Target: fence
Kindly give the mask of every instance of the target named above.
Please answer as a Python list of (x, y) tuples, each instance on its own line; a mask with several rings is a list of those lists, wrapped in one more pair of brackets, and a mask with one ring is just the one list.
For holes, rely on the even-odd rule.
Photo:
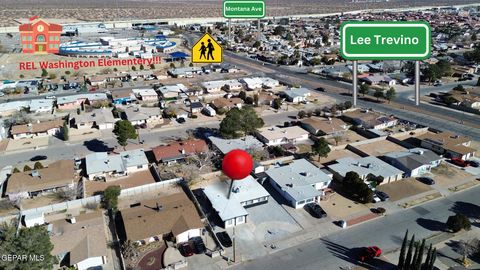
[(140, 186), (130, 188), (121, 190), (120, 198), (123, 197), (131, 196), (153, 191), (159, 189), (165, 188), (166, 186), (170, 186), (176, 184), (183, 179), (181, 178), (173, 178), (175, 179), (166, 180), (161, 182), (157, 182)]

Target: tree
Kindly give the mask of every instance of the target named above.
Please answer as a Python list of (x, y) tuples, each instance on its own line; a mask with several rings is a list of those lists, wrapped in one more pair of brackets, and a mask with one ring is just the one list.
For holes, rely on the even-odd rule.
[(48, 75), (48, 71), (46, 69), (42, 68), (41, 77), (47, 77)]
[(465, 91), (465, 89), (463, 85), (460, 84), (456, 86), (451, 90), (457, 91), (461, 91), (461, 92)]
[(253, 102), (255, 106), (258, 106), (259, 104), (259, 95), (258, 94), (254, 94), (253, 98)]
[(110, 210), (116, 211), (117, 210), (118, 202), (118, 196), (120, 195), (121, 191), (121, 190), (120, 186), (110, 186), (105, 189), (102, 199), (102, 202), (105, 209)]
[(115, 123), (115, 126), (113, 132), (116, 135), (117, 141), (119, 145), (123, 146), (124, 150), (128, 143), (128, 139), (136, 139), (138, 136), (135, 129), (132, 125), (130, 121), (126, 120), (120, 120)]
[(282, 26), (278, 26), (274, 28), (273, 34), (276, 35), (283, 35), (285, 33), (286, 29)]
[(259, 117), (253, 108), (249, 107), (245, 107), (241, 109), (235, 108), (230, 110), (220, 124), (220, 132), (223, 137), (228, 139), (235, 138), (239, 138), (239, 137), (254, 133), (257, 129), (263, 127), (264, 123), (263, 119)]
[(373, 192), (368, 186), (360, 177), (356, 172), (351, 171), (346, 174), (343, 180), (343, 184), (344, 190), (347, 194), (355, 200), (364, 203), (368, 203), (373, 201)]
[(432, 245), (431, 243), (427, 251), (427, 256), (424, 263), (422, 264), (421, 268), (422, 270), (426, 270), (431, 259), (432, 253)]
[(412, 237), (410, 241), (408, 249), (407, 254), (404, 265), (404, 268), (402, 269), (408, 270), (410, 269), (412, 261), (412, 255), (414, 247), (415, 239), (415, 235), (412, 235)]
[(440, 68), (436, 65), (429, 64), (428, 67), (423, 70), (423, 75), (424, 79), (428, 81), (428, 82), (432, 82), (436, 80), (441, 78), (442, 76)]
[(132, 71), (136, 71), (136, 66), (133, 66), (131, 67)]
[(69, 139), (69, 129), (68, 124), (66, 121), (63, 126), (63, 137), (64, 141), (68, 141)]
[(255, 42), (252, 46), (255, 48), (257, 48), (261, 46), (261, 42), (259, 41), (255, 41)]
[(380, 98), (384, 98), (384, 93), (382, 89), (376, 89), (374, 93), (374, 97), (378, 98), (377, 99), (378, 102)]
[(345, 101), (344, 104), (345, 109), (347, 110), (353, 107), (353, 105), (351, 101)]
[(121, 246), (121, 252), (124, 258), (128, 260), (135, 258), (139, 256), (138, 248), (138, 244), (137, 243), (130, 240), (126, 240)]
[(320, 158), (323, 157), (327, 157), (331, 150), (327, 142), (323, 137), (316, 141), (312, 147), (312, 152), (318, 155), (318, 161), (320, 161)]
[(245, 100), (247, 96), (245, 91), (241, 91), (238, 96), (239, 98), (245, 101)]
[(368, 84), (364, 83), (365, 84), (361, 84), (360, 87), (359, 91), (363, 96), (364, 97), (368, 94), (370, 90), (370, 86)]
[(28, 228), (24, 227), (20, 228), (17, 235), (16, 224), (4, 224), (0, 230), (0, 249), (3, 254), (23, 254), (42, 259), (34, 260), (0, 260), (0, 269), (10, 270), (17, 269), (53, 269), (55, 264), (57, 263), (56, 257), (52, 256), (53, 244), (51, 243), (49, 234), (46, 226), (36, 226)]
[(21, 171), (19, 169), (15, 167), (12, 172), (13, 173), (18, 173)]
[(140, 70), (144, 70), (144, 65), (142, 64), (139, 66)]
[(458, 101), (453, 97), (449, 95), (447, 96), (445, 96), (442, 98), (444, 103), (448, 106), (450, 106)]
[(422, 241), (419, 247), (418, 248), (418, 254), (416, 258), (416, 259), (413, 270), (420, 270), (422, 265), (424, 249), (425, 247), (425, 239), (422, 239)]
[(392, 100), (394, 100), (396, 96), (396, 92), (395, 89), (396, 88), (390, 87), (388, 91), (386, 92), (385, 97), (388, 101), (389, 104)]
[(401, 248), (399, 257), (399, 261), (397, 265), (399, 270), (403, 270), (404, 269), (405, 257), (406, 248), (408, 243), (408, 230), (407, 230), (404, 237)]
[(281, 108), (282, 104), (282, 99), (278, 98), (277, 98), (273, 100), (272, 106), (274, 109), (278, 109), (277, 110)]
[(463, 229), (468, 230), (471, 228), (471, 224), (469, 218), (464, 215), (459, 213), (457, 214), (449, 217), (446, 223), (448, 229), (455, 233), (458, 232)]
[(477, 34), (475, 33), (474, 32), (471, 36), (471, 41), (476, 41), (477, 39)]
[(480, 86), (480, 77), (477, 81), (476, 86)]
[(473, 51), (469, 51), (464, 53), (464, 56), (467, 60), (472, 61), (476, 63), (480, 63), (480, 46), (477, 46)]
[(307, 115), (307, 114), (304, 110), (300, 110), (302, 111), (299, 111), (297, 117), (300, 119), (302, 119), (306, 117)]
[(452, 74), (452, 70), (451, 65), (448, 61), (444, 60), (440, 60), (435, 64), (438, 68), (438, 71), (441, 77), (442, 76), (449, 76)]
[(155, 69), (156, 68), (154, 64), (150, 64), (150, 69)]
[(36, 163), (35, 161), (34, 168), (36, 170), (43, 169), (44, 167), (41, 162), (37, 161)]
[(174, 63), (172, 63), (174, 62), (170, 63), (170, 68), (175, 69), (175, 67), (176, 67)]
[(32, 168), (30, 166), (26, 165), (25, 165), (23, 169), (23, 172), (27, 172), (32, 170)]

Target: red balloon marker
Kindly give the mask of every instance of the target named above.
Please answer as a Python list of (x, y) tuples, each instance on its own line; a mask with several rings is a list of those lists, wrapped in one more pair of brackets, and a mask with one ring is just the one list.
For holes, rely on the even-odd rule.
[(233, 150), (226, 154), (222, 162), (222, 171), (229, 177), (233, 180), (240, 180), (245, 178), (249, 175), (253, 168), (253, 160), (251, 156), (247, 152), (242, 150), (237, 149)]

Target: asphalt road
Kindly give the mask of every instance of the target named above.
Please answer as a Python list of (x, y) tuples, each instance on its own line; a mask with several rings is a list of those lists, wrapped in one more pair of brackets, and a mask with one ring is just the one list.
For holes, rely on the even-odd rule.
[[(349, 266), (360, 265), (356, 260), (359, 248), (374, 245), (379, 246), (385, 253), (394, 252), (400, 247), (406, 230), (416, 235), (416, 239), (426, 238), (441, 231), (448, 216), (458, 212), (463, 213), (471, 218), (480, 218), (480, 199), (478, 195), (480, 186), (445, 198), (440, 199), (409, 209), (400, 211), (390, 215), (346, 229), (323, 238), (313, 240), (297, 246), (287, 248), (256, 260), (232, 268), (236, 270), (287, 270), (294, 269), (298, 270), (337, 269)], [(380, 269), (385, 270), (396, 268), (391, 264), (375, 260), (365, 268), (372, 269)], [(477, 222), (474, 226), (480, 226)]]

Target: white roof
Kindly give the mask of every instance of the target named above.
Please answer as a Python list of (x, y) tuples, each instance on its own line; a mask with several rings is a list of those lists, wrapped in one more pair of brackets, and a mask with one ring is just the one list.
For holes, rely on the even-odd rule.
[(30, 111), (34, 112), (38, 110), (46, 107), (53, 108), (54, 99), (35, 99), (30, 101)]
[(12, 102), (0, 103), (0, 113), (2, 112), (6, 112), (14, 110), (16, 110), (18, 111), (29, 106), (30, 102), (28, 101), (14, 101)]
[(276, 126), (272, 126), (268, 127), (265, 127), (258, 130), (258, 133), (269, 141), (285, 138), (289, 140), (301, 137), (307, 135), (308, 137), (309, 132), (305, 130), (298, 126), (296, 126), (280, 128)]
[(108, 155), (108, 153), (104, 152), (93, 153), (88, 155), (85, 157), (86, 165), (87, 175), (99, 173), (114, 172), (125, 172), (127, 167), (131, 167), (141, 165), (148, 165), (148, 161), (146, 157), (143, 149), (135, 149), (137, 150), (126, 151), (121, 153), (117, 155)]
[(135, 95), (144, 96), (158, 96), (157, 92), (153, 89), (132, 89), (132, 91)]
[(354, 159), (356, 158), (348, 157), (338, 159), (336, 164), (329, 165), (328, 168), (333, 171), (344, 177), (347, 173), (352, 171), (358, 173), (360, 177), (364, 177), (371, 173), (376, 176), (381, 176), (386, 178), (404, 173), (400, 170), (377, 158), (372, 156), (367, 157), (361, 158)]
[(247, 201), (270, 196), (268, 192), (251, 176), (249, 176), (241, 180), (234, 181), (231, 194), (229, 200), (227, 198), (230, 185), (230, 181), (218, 181), (204, 188), (204, 192), (210, 201), (213, 207), (223, 221), (229, 220), (241, 216), (249, 215), (248, 213), (241, 204), (242, 203)]
[(156, 107), (150, 107), (152, 108), (147, 107), (143, 107), (134, 105), (135, 106), (130, 106), (124, 109), (124, 111), (129, 121), (133, 121), (146, 120), (154, 116), (161, 116), (162, 112), (160, 108)]
[(87, 99), (91, 101), (102, 100), (107, 100), (108, 98), (106, 94), (104, 93), (89, 93), (85, 94), (81, 94), (68, 96), (57, 97), (57, 104), (58, 105), (75, 102), (80, 99)]
[(214, 145), (224, 154), (226, 154), (231, 151), (235, 149), (248, 150), (246, 149), (253, 148), (263, 148), (263, 143), (259, 141), (259, 140), (252, 136), (248, 135), (247, 137), (236, 139), (225, 139), (217, 137), (211, 136), (207, 138), (212, 142), (213, 146)]
[(82, 115), (74, 115), (75, 121), (77, 124), (80, 123), (96, 122), (97, 126), (98, 124), (109, 123), (115, 123), (115, 119), (110, 109), (104, 108), (100, 109), (95, 109), (90, 112), (81, 114)]
[(218, 80), (216, 81), (210, 81), (201, 83), (201, 86), (205, 88), (220, 88), (226, 85), (232, 86), (241, 86), (241, 83), (237, 80)]
[(182, 84), (177, 84), (175, 85), (167, 85), (159, 88), (159, 90), (162, 94), (166, 94), (170, 92), (179, 93), (180, 93), (185, 90), (187, 90), (187, 88)]

